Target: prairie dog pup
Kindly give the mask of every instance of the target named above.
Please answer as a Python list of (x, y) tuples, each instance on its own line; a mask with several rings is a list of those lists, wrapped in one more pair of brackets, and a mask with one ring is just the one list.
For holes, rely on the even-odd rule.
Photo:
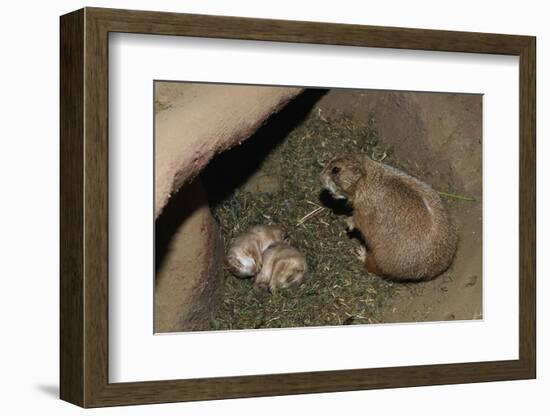
[(361, 158), (338, 158), (333, 160), (325, 167), (320, 176), (322, 185), (337, 199), (347, 199), (353, 208), (353, 215), (348, 225), (359, 230), (364, 238), (367, 246), (362, 254), (368, 270), (380, 276), (396, 279), (427, 280), (444, 272), (452, 262), (457, 246), (457, 234), (444, 205), (438, 194), (427, 184), (401, 171), (366, 157)]
[(279, 242), (283, 242), (285, 238), (285, 233), (279, 228), (272, 226), (260, 225), (262, 226), (255, 226), (246, 232), (239, 235), (233, 242), (228, 252), (227, 257), (228, 265), (231, 272), (237, 277), (244, 278), (255, 276), (259, 272), (262, 267), (262, 258), (264, 251), (274, 244)]
[(264, 252), (263, 259), (263, 265), (260, 272), (255, 278), (254, 285), (257, 289), (266, 289), (273, 293), (278, 289), (285, 289), (291, 286), (297, 286), (303, 282), (307, 268), (306, 259), (304, 255), (295, 248), (285, 243), (276, 243), (270, 247)]

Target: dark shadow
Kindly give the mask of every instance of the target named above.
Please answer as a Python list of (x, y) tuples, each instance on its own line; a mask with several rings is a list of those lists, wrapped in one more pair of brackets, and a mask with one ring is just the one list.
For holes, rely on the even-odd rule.
[(168, 252), (170, 243), (173, 236), (188, 218), (198, 209), (208, 203), (207, 196), (199, 180), (197, 179), (178, 192), (169, 200), (162, 213), (155, 222), (155, 274), (158, 272)]
[(283, 109), (279, 113), (275, 114), (248, 139), (239, 146), (224, 152), (213, 159), (202, 173), (201, 178), (208, 191), (210, 203), (214, 206), (225, 198), (235, 189), (245, 182), (253, 174), (257, 171), (264, 160), (288, 135), (295, 128), (308, 116), (314, 106), (328, 91), (327, 89), (308, 89), (292, 101)]
[(295, 128), (307, 117), (316, 103), (329, 90), (323, 89), (308, 89), (293, 100), (279, 112), (273, 115), (248, 139), (241, 145), (224, 152), (212, 160), (201, 174), (200, 178), (176, 193), (169, 201), (155, 222), (155, 275), (161, 267), (168, 252), (171, 240), (179, 228), (194, 211), (210, 201), (211, 206), (222, 200), (236, 188), (248, 179), (259, 167), (263, 161), (288, 135)]
[(35, 388), (42, 393), (53, 398), (58, 399), (59, 397), (59, 386), (57, 385), (44, 385), (40, 384), (42, 385), (36, 385)]
[[(341, 216), (352, 216), (353, 212), (353, 208), (347, 199), (335, 199), (328, 190), (324, 189), (319, 193), (319, 200), (321, 204), (331, 210), (335, 214)], [(348, 238), (358, 240), (362, 244), (368, 249), (368, 245), (361, 232), (355, 228), (346, 232)]]
[(353, 240), (353, 239), (357, 240), (368, 249), (369, 249), (368, 245), (360, 231), (356, 229), (354, 229), (352, 230), (347, 232), (348, 237)]
[(321, 204), (326, 207), (333, 211), (337, 215), (344, 215), (349, 216), (352, 214), (353, 210), (347, 199), (337, 199), (333, 198), (329, 191), (324, 188), (320, 193), (318, 198)]

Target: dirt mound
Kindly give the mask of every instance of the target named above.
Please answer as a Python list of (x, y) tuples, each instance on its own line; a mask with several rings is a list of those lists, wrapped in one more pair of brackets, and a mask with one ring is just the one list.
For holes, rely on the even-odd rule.
[(388, 150), (387, 162), (395, 165), (427, 182), (439, 191), (454, 195), (444, 198), (458, 227), (460, 240), (457, 255), (449, 272), (432, 281), (419, 284), (401, 285), (393, 296), (386, 303), (383, 322), (394, 322), (478, 319), (482, 318), (482, 95), (468, 94), (418, 93), (407, 92), (363, 91), (352, 94), (343, 90), (331, 90), (318, 104), (323, 112), (344, 111), (351, 115), (356, 122), (367, 123), (369, 116), (374, 116), (379, 136)]

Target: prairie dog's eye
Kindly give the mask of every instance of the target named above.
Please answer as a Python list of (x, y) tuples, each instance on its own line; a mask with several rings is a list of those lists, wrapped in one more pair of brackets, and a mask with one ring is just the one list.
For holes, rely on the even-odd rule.
[(332, 174), (338, 174), (341, 170), (341, 168), (337, 166), (334, 166), (331, 171)]

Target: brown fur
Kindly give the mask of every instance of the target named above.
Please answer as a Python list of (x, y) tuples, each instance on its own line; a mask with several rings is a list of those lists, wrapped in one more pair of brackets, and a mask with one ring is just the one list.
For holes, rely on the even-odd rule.
[(255, 279), (254, 284), (257, 289), (269, 289), (272, 293), (279, 289), (285, 289), (290, 287), (299, 285), (303, 282), (307, 268), (305, 256), (295, 248), (285, 243), (278, 243), (273, 245), (264, 252), (262, 269)]
[(285, 238), (285, 233), (280, 229), (273, 226), (262, 225), (252, 227), (251, 229), (235, 238), (227, 254), (227, 260), (229, 269), (235, 276), (243, 278), (255, 276), (260, 270), (262, 266), (263, 253), (272, 245), (279, 242), (283, 242)]
[(361, 232), (367, 246), (366, 265), (368, 270), (378, 275), (400, 280), (427, 280), (439, 275), (449, 267), (454, 257), (457, 245), (457, 234), (444, 205), (438, 194), (427, 184), (403, 172), (365, 156), (364, 158), (339, 158), (330, 162), (321, 173), (321, 183), (337, 198), (346, 198), (353, 207), (353, 225)]

